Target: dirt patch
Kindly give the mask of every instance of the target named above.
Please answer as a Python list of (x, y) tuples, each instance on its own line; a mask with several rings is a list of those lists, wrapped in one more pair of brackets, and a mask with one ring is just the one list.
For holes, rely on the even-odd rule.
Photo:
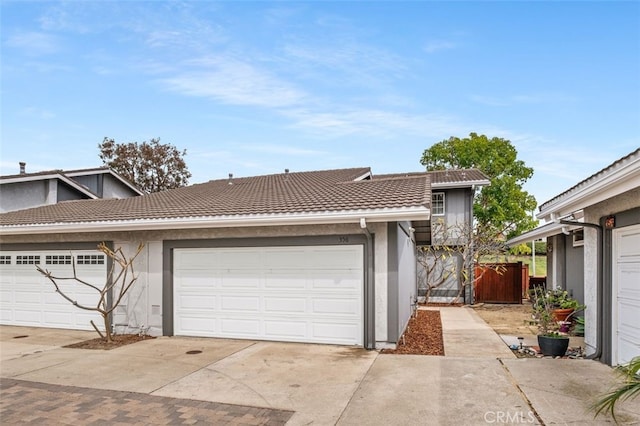
[(405, 354), (428, 355), (433, 355), (444, 356), (444, 348), (440, 312), (436, 310), (418, 310), (414, 316), (410, 319), (405, 332), (395, 350), (384, 349), (380, 353), (389, 354)]
[(128, 334), (116, 335), (112, 336), (113, 342), (107, 342), (101, 338), (97, 338), (84, 341), (64, 346), (66, 348), (88, 349), (109, 350), (144, 340), (153, 339), (156, 337), (143, 335)]
[(527, 302), (522, 304), (480, 304), (471, 306), (475, 311), (497, 334), (519, 336), (537, 335), (537, 327), (533, 321), (531, 304)]

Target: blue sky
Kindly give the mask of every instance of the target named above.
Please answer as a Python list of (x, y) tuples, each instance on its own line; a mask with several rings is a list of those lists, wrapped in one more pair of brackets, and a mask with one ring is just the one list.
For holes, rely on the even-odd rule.
[(463, 137), (473, 132), (510, 139), (524, 162), (536, 171), (525, 187), (541, 203), (640, 146), (640, 2), (423, 2), (245, 2), (91, 1), (45, 2), (1, 0), (1, 133), (0, 174), (18, 173), (18, 161), (26, 161), (28, 172), (100, 166), (97, 146), (106, 136), (121, 142), (148, 140), (155, 137), (186, 150), (193, 183), (234, 175), (245, 176), (282, 172), (370, 166), (375, 174), (423, 170), (419, 160), (424, 149), (451, 136)]

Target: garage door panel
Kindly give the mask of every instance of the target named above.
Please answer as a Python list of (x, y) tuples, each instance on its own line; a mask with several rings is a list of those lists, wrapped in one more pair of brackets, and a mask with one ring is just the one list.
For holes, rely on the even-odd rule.
[(342, 322), (338, 323), (334, 322), (315, 322), (312, 327), (312, 331), (314, 338), (319, 340), (330, 339), (334, 339), (338, 342), (342, 342), (348, 344), (348, 342), (353, 341), (354, 337), (358, 335), (358, 324), (346, 324)]
[(309, 332), (307, 332), (308, 326), (308, 321), (299, 320), (297, 321), (289, 319), (284, 319), (280, 320), (274, 319), (265, 321), (265, 338), (272, 340), (297, 341), (303, 341)]
[[(361, 345), (363, 333), (363, 291), (364, 279), (362, 246), (302, 246), (294, 247), (223, 248), (197, 249), (174, 249), (174, 301), (174, 334), (292, 341)], [(209, 267), (198, 270), (220, 284), (207, 286), (197, 278), (191, 279), (195, 259)], [(208, 310), (197, 297), (215, 295), (217, 304), (208, 304)], [(197, 252), (193, 259), (189, 257)]]
[(179, 310), (183, 306), (188, 306), (191, 310), (206, 309), (210, 309), (215, 307), (216, 301), (216, 297), (212, 296), (204, 296), (195, 294), (189, 295), (183, 294), (185, 295), (180, 295), (177, 305)]
[(266, 289), (281, 290), (304, 290), (307, 286), (307, 280), (300, 279), (300, 273), (278, 271), (280, 272), (266, 272), (264, 278), (264, 286)]
[(255, 296), (247, 297), (249, 296), (222, 296), (221, 301), (220, 310), (223, 312), (259, 312), (260, 308), (260, 298)]
[(213, 336), (217, 330), (215, 319), (207, 317), (189, 316), (185, 315), (180, 318), (176, 324), (179, 329), (184, 330), (185, 335), (204, 336)]
[[(81, 261), (90, 263), (76, 265), (76, 273), (79, 278), (102, 288), (106, 280), (106, 265), (105, 254), (92, 250), (85, 251), (51, 250), (37, 251), (6, 251), (1, 254), (4, 263), (0, 265), (0, 270), (2, 289), (0, 297), (0, 320), (2, 324), (91, 330), (90, 319), (100, 323), (100, 315), (93, 312), (80, 310), (56, 292), (53, 283), (37, 271), (36, 264), (55, 276), (65, 278), (73, 278), (73, 267), (71, 263), (76, 254), (86, 255), (87, 259)], [(57, 280), (61, 290), (70, 298), (83, 305), (95, 307), (99, 296), (95, 290), (71, 280)]]
[(269, 313), (284, 314), (288, 313), (291, 314), (304, 314), (307, 309), (307, 299), (303, 297), (296, 298), (288, 297), (265, 297), (264, 300), (265, 305), (264, 308), (265, 312)]
[(39, 325), (42, 321), (42, 315), (41, 311), (37, 310), (33, 310), (17, 308), (13, 312), (13, 319), (18, 322), (24, 325)]
[(317, 298), (313, 300), (313, 305), (312, 313), (317, 314), (344, 315), (353, 317), (357, 319), (360, 313), (359, 304), (360, 301), (356, 298), (347, 299), (341, 298), (342, 299), (332, 298)]
[(242, 336), (250, 338), (253, 338), (260, 335), (260, 319), (252, 319), (234, 318), (230, 317), (221, 319), (220, 322), (221, 333), (229, 337), (236, 336)]
[(640, 224), (625, 228), (621, 228), (614, 231), (616, 236), (614, 240), (615, 265), (614, 274), (615, 295), (614, 308), (617, 319), (614, 332), (615, 355), (614, 363), (626, 363), (636, 356), (640, 356)]

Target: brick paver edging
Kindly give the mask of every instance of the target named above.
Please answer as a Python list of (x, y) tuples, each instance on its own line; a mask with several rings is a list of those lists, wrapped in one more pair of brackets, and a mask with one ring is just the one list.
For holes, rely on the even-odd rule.
[(284, 425), (294, 415), (292, 411), (236, 405), (212, 402), (156, 396), (141, 393), (74, 387), (11, 379), (0, 379), (0, 421), (4, 424), (23, 424), (27, 423), (40, 424), (105, 425), (146, 425), (191, 424), (210, 425)]

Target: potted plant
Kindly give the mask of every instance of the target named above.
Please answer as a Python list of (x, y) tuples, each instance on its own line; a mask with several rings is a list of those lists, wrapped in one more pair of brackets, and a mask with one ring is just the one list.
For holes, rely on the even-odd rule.
[(580, 310), (581, 306), (577, 300), (570, 297), (566, 290), (558, 289), (548, 291), (544, 296), (553, 309), (553, 314), (556, 320), (566, 322), (576, 311)]
[(541, 288), (534, 289), (533, 310), (533, 314), (537, 322), (539, 331), (538, 340), (538, 344), (543, 355), (548, 356), (564, 356), (568, 348), (569, 342), (569, 337), (565, 334), (560, 333), (560, 325), (565, 322), (557, 319), (554, 312), (558, 308), (557, 291), (545, 291)]

